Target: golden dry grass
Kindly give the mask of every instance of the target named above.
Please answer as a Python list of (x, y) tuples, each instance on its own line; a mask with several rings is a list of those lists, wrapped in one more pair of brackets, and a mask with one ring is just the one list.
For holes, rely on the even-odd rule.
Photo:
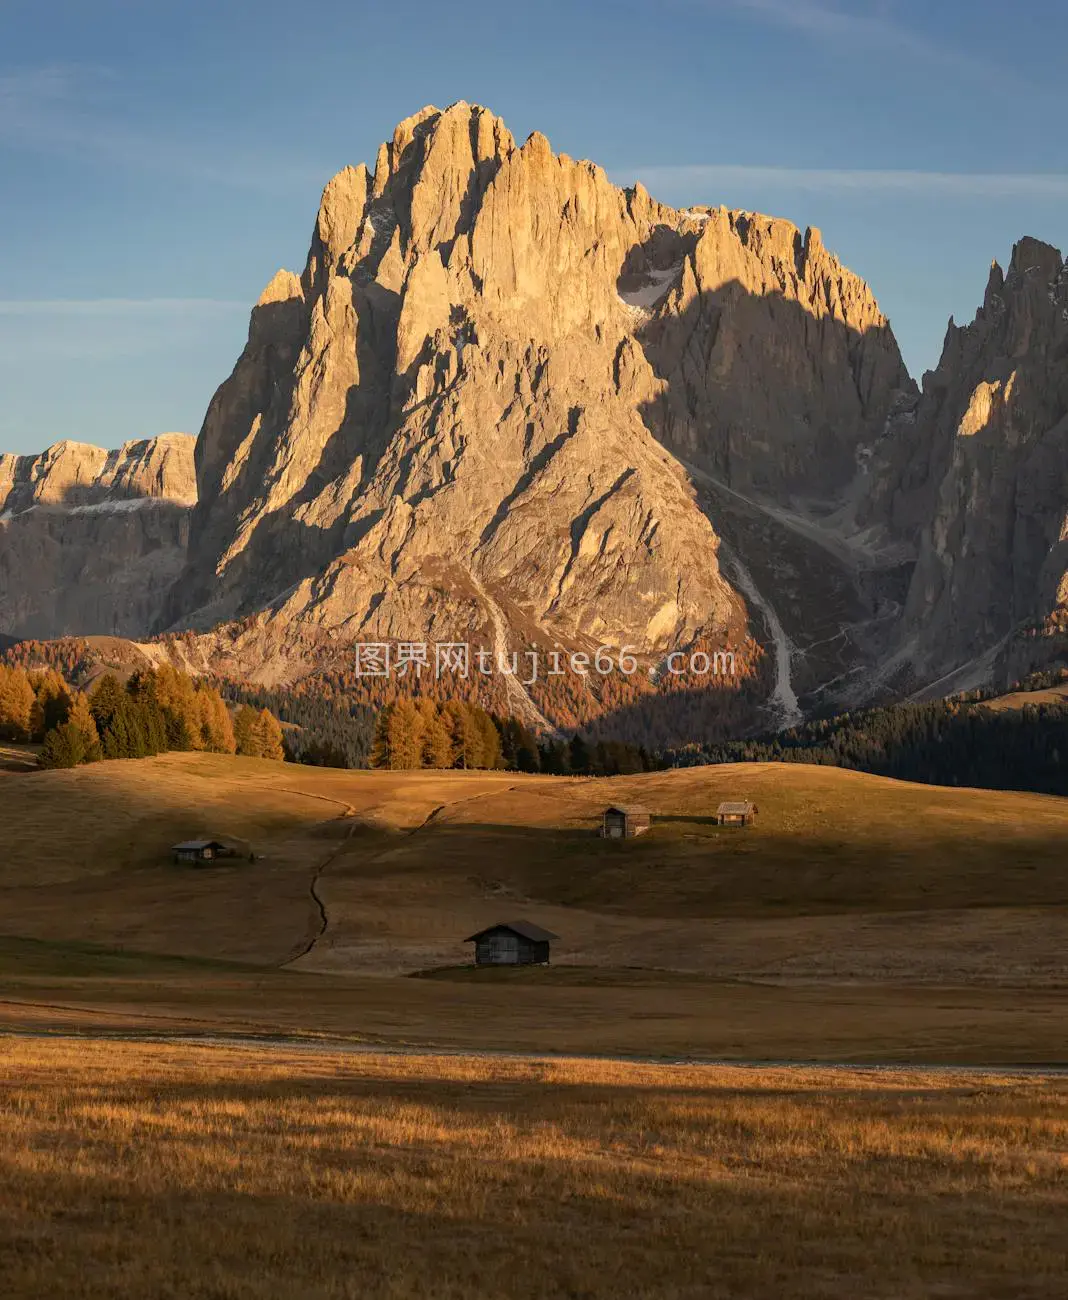
[[(170, 754), (150, 761), (102, 763), (73, 772), (1, 773), (0, 935), (58, 943), (52, 950), (0, 946), (0, 1016), (30, 1021), (107, 1013), (113, 1023), (184, 1023), (365, 1036), (392, 1042), (437, 1042), (455, 1046), (716, 1056), (998, 1061), (1063, 1059), (1068, 944), (1068, 807), (1057, 798), (911, 785), (837, 770), (763, 764), (669, 772), (610, 781), (540, 778), (511, 773), (370, 773), (325, 771), (222, 756)], [(404, 974), (471, 960), (464, 937), (486, 924), (525, 915), (559, 933), (555, 964), (599, 968), (598, 976), (534, 975), (528, 983), (410, 981)], [(250, 839), (262, 859), (199, 869), (171, 865), (168, 844), (202, 830)], [(601, 807), (620, 798), (643, 801), (657, 814), (652, 832), (634, 841), (606, 844), (593, 834)], [(758, 826), (741, 832), (714, 827), (708, 814), (731, 793), (755, 798), (761, 810)], [(152, 965), (152, 954), (280, 967), (314, 942), (290, 975)], [(689, 982), (634, 978), (631, 967), (682, 972)], [(93, 956), (86, 944), (127, 954)], [(312, 889), (328, 912), (325, 934)]]
[(1068, 1001), (1061, 991), (834, 984), (783, 986), (680, 977), (670, 980), (634, 978), (599, 969), (586, 983), (558, 981), (554, 970), (535, 972), (530, 980), (480, 978), (466, 983), (424, 979), (356, 977), (188, 967), (183, 973), (147, 963), (140, 976), (18, 974), (0, 979), (0, 1027), (88, 1032), (214, 1033), (312, 1037), (400, 1046), (435, 1045), (462, 1051), (507, 1050), (692, 1060), (957, 1063), (1002, 1066), (1064, 1062), (1068, 1030)]
[(973, 707), (984, 708), (994, 712), (1046, 705), (1062, 706), (1068, 701), (1068, 683), (1035, 690), (1013, 692), (985, 701)]
[(363, 1297), (700, 1298), (1046, 1298), (1061, 1294), (1068, 1264), (1063, 1226), (1068, 1196), (1068, 1082), (998, 1076), (669, 1068), (591, 1062), (368, 1056), (0, 1039), (0, 1273), (5, 1297), (224, 1300)]
[[(319, 920), (308, 889), (319, 871), (331, 925), (306, 965), (337, 971), (405, 972), (464, 960), (464, 935), (510, 915), (531, 915), (560, 934), (559, 959), (605, 965), (675, 966), (721, 976), (1057, 982), (1068, 929), (1068, 804), (1052, 797), (911, 785), (834, 769), (766, 764), (685, 770), (607, 781), (531, 777), (509, 773), (369, 773), (326, 771), (221, 756), (170, 754), (152, 760), (104, 763), (70, 772), (0, 773), (6, 851), (0, 861), (0, 931), (13, 935), (272, 964), (284, 963), (314, 935)], [(171, 867), (168, 844), (201, 831), (249, 839), (264, 859), (198, 871)], [(642, 800), (657, 814), (652, 831), (634, 842), (605, 843), (593, 833), (604, 804), (619, 799)], [(717, 828), (709, 818), (719, 799), (732, 793), (754, 797), (762, 808), (757, 826), (743, 831)]]
[[(0, 772), (0, 795), (9, 836), (0, 872), (0, 886), (37, 885), (164, 864), (173, 838), (203, 831), (249, 839), (270, 858), (284, 859), (294, 839), (302, 841), (326, 820), (350, 813), (365, 834), (391, 851), (381, 858), (392, 872), (434, 864), (446, 869), (494, 870), (512, 887), (535, 887), (545, 896), (568, 906), (592, 905), (650, 916), (797, 911), (839, 911), (875, 905), (889, 907), (1068, 902), (1068, 881), (1059, 867), (1068, 849), (1068, 803), (1052, 796), (922, 786), (836, 769), (787, 764), (726, 765), (604, 780), (535, 777), (514, 773), (418, 772), (342, 772), (206, 754), (167, 754), (151, 760), (109, 762), (75, 770), (26, 774)], [(652, 832), (626, 844), (600, 842), (592, 833), (607, 802), (644, 801), (656, 815)], [(740, 832), (711, 825), (716, 803), (731, 794), (752, 797), (762, 810), (756, 826)], [(365, 837), (352, 845), (354, 858), (369, 856)]]

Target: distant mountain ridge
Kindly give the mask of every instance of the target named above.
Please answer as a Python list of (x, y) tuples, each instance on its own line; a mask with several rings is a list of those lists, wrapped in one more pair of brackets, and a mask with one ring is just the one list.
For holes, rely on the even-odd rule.
[[(146, 602), (78, 600), (76, 558), (60, 573), (46, 618), (27, 597), (36, 545), (24, 541), (27, 485), (71, 472), (22, 470), (14, 522), (0, 528), (1, 630), (40, 635), (185, 631), (183, 656), (270, 687), (349, 660), (356, 642), (468, 641), (498, 650), (632, 648), (657, 681), (672, 650), (733, 645), (766, 699), (752, 725), (784, 724), (820, 710), (970, 685), (1057, 659), (1065, 591), (1068, 280), (1059, 251), (1032, 239), (1017, 244), (1007, 275), (996, 269), (974, 325), (950, 328), (940, 366), (916, 388), (869, 287), (828, 252), (818, 231), (754, 213), (660, 205), (640, 185), (621, 191), (595, 165), (555, 154), (537, 132), (521, 145), (489, 110), (463, 102), (406, 118), (379, 151), (374, 168), (347, 167), (325, 186), (304, 269), (277, 272), (252, 311), (247, 347), (212, 400), (195, 448), (195, 486), (177, 449), (153, 499), (169, 503), (177, 531), (137, 542), (160, 559)], [(99, 505), (139, 498), (107, 496), (159, 470), (159, 448), (131, 456), (144, 472), (97, 465)], [(508, 684), (512, 709), (553, 723), (551, 694)], [(74, 557), (93, 542), (53, 520), (49, 543)]]
[(73, 630), (131, 636), (144, 635), (160, 620), (165, 595), (184, 567), (190, 516), (196, 497), (193, 436), (170, 432), (148, 440), (128, 442), (111, 452), (83, 443), (61, 441), (37, 456), (0, 455), (0, 626), (5, 632), (34, 637), (60, 637)]

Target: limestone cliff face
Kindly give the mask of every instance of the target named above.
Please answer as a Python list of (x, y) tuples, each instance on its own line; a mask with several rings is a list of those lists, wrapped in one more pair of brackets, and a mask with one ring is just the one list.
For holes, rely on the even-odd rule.
[[(692, 251), (677, 261), (669, 299), (639, 336), (658, 373), (668, 382), (645, 418), (664, 443), (736, 489), (779, 500), (834, 505), (857, 472), (857, 451), (881, 431), (891, 410), (914, 390), (891, 332), (867, 285), (828, 253), (816, 228), (802, 233), (786, 221), (721, 209), (707, 214), (696, 241), (681, 239), (675, 245), (679, 254), (692, 242)], [(667, 261), (671, 241), (659, 235), (656, 260)]]
[(631, 645), (653, 665), (670, 649), (747, 634), (772, 645), (770, 691), (777, 715), (1016, 674), (1068, 651), (1068, 271), (1057, 250), (1028, 238), (1016, 246), (1007, 274), (994, 265), (983, 306), (970, 326), (950, 325), (941, 362), (917, 391), (869, 289), (827, 250), (817, 230), (726, 208), (669, 209), (641, 188), (617, 189), (597, 166), (555, 154), (538, 133), (520, 145), (488, 110), (462, 103), (407, 118), (368, 167), (346, 167), (324, 189), (305, 267), (273, 277), (252, 312), (247, 346), (211, 403), (198, 441), (171, 434), (111, 452), (64, 442), (37, 457), (0, 457), (0, 632), (39, 636), (199, 629), (180, 644), (198, 665), (264, 681), (291, 679), (363, 640), (467, 640), (493, 647)]
[[(904, 610), (899, 655), (908, 659), (921, 682), (953, 671), (987, 654), (989, 661), (976, 665), (975, 681), (991, 678), (994, 654), (1025, 624), (1042, 624), (1068, 608), (1068, 274), (1059, 250), (1031, 238), (1016, 244), (1007, 273), (994, 263), (983, 303), (973, 323), (961, 329), (950, 323), (939, 368), (925, 376), (922, 395), (913, 407), (896, 416), (874, 463), (871, 511), (888, 528), (915, 540), (918, 558)], [(1016, 674), (1028, 666), (1017, 659)]]
[(46, 639), (71, 633), (142, 635), (158, 620), (166, 592), (182, 569), (187, 544), (189, 515), (195, 499), (194, 438), (184, 434), (166, 434), (153, 439), (127, 443), (114, 452), (66, 440), (35, 456), (0, 455), (0, 632)]
[(186, 571), (172, 593), (167, 615), (175, 627), (209, 628), (223, 620), (254, 616), (267, 654), (283, 655), (285, 642), (313, 634), (334, 641), (463, 638), (489, 629), (517, 646), (533, 638), (635, 645), (649, 656), (746, 622), (746, 605), (721, 573), (716, 518), (699, 498), (685, 461), (740, 490), (823, 501), (855, 473), (857, 449), (875, 436), (909, 384), (895, 343), (867, 288), (826, 251), (817, 233), (751, 214), (665, 208), (640, 188), (620, 190), (596, 166), (555, 154), (538, 133), (520, 145), (488, 110), (460, 102), (443, 112), (429, 108), (400, 124), (373, 167), (347, 168), (325, 188), (306, 265), (300, 275), (279, 271), (252, 312), (248, 346), (211, 403), (196, 449), (198, 494)]

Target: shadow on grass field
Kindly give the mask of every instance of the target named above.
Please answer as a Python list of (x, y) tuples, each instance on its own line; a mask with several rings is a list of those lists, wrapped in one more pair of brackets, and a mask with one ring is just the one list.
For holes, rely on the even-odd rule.
[(533, 965), (501, 966), (465, 964), (412, 972), (409, 978), (468, 984), (480, 984), (490, 988), (519, 986), (542, 987), (657, 987), (666, 985), (687, 986), (724, 983), (709, 977), (704, 980), (699, 976), (678, 971), (650, 969), (638, 967), (615, 967), (556, 965)]
[(154, 977), (245, 973), (262, 969), (250, 964), (200, 958), (134, 952), (106, 948), (91, 944), (60, 943), (0, 935), (0, 977), (85, 979), (92, 977), (112, 976), (139, 979)]
[[(672, 771), (601, 781), (507, 773), (330, 771), (208, 754), (167, 754), (151, 760), (101, 763), (70, 772), (0, 773), (6, 840), (0, 867), (0, 932), (66, 948), (9, 950), (0, 960), (2, 1018), (73, 1024), (75, 1019), (328, 1034), (472, 1048), (773, 1058), (1025, 1061), (1060, 1059), (1068, 1036), (1068, 804), (1053, 797), (917, 786), (835, 769), (763, 764)], [(550, 973), (492, 977), (455, 971), (412, 981), (401, 976), (459, 966), (471, 957), (465, 937), (490, 923), (524, 917), (558, 933)], [(173, 866), (168, 846), (205, 828), (251, 842), (258, 860), (196, 869)], [(605, 804), (642, 802), (655, 813), (651, 832), (629, 842), (605, 842), (595, 833)], [(757, 825), (741, 830), (712, 825), (712, 810), (723, 797), (750, 797), (761, 807)]]
[(614, 1063), (367, 1056), (130, 1044), (7, 1041), (0, 1087), (0, 1255), (5, 1297), (128, 1300), (151, 1296), (272, 1300), (277, 1297), (592, 1300), (789, 1300), (966, 1296), (973, 1300), (1050, 1300), (1064, 1289), (1068, 1083), (1062, 1080), (980, 1076), (647, 1067)]

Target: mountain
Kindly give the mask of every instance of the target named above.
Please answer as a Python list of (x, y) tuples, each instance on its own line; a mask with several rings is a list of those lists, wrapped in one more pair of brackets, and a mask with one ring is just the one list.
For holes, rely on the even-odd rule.
[(278, 674), (291, 673), (330, 646), (354, 641), (462, 639), (489, 645), (634, 646), (651, 661), (700, 639), (717, 645), (768, 634), (765, 619), (734, 576), (743, 559), (726, 553), (710, 493), (712, 488), (822, 504), (855, 475), (857, 447), (874, 439), (911, 385), (889, 328), (867, 287), (825, 249), (818, 232), (748, 213), (665, 208), (641, 189), (621, 190), (597, 166), (553, 153), (538, 133), (519, 147), (502, 122), (483, 108), (462, 103), (408, 118), (381, 149), (374, 169), (348, 168), (326, 185), (305, 269), (276, 274), (254, 309), (247, 348), (211, 403), (197, 447), (199, 502), (192, 521), (188, 566), (168, 606), (173, 625), (208, 629), (225, 620), (253, 620), (262, 656)]
[[(182, 559), (185, 514), (175, 505), (164, 581), (152, 576), (143, 606), (101, 596), (87, 608), (76, 572), (87, 541), (61, 533), (71, 572), (58, 573), (48, 619), (10, 618), (3, 631), (181, 633), (182, 659), (273, 687), (327, 670), (351, 674), (357, 643), (464, 641), (498, 651), (633, 649), (643, 671), (616, 690), (593, 676), (505, 689), (509, 708), (537, 726), (609, 713), (633, 735), (650, 725), (650, 699), (677, 685), (671, 734), (706, 728), (708, 680), (672, 681), (667, 656), (675, 650), (736, 651), (742, 682), (713, 681), (717, 701), (734, 691), (729, 727), (791, 723), (803, 715), (1004, 673), (1055, 654), (1064, 592), (1065, 275), (1059, 253), (1030, 239), (1017, 246), (1008, 275), (996, 271), (974, 325), (949, 331), (941, 364), (916, 387), (869, 288), (826, 248), (818, 231), (750, 212), (663, 206), (641, 187), (618, 189), (596, 165), (555, 154), (537, 132), (520, 145), (490, 111), (463, 102), (402, 121), (369, 168), (347, 167), (325, 186), (304, 268), (276, 273), (252, 311), (247, 347), (212, 400), (195, 448), (196, 493)], [(0, 542), (13, 608), (44, 599), (28, 592), (33, 554), (12, 554), (10, 526)]]
[(896, 415), (873, 459), (866, 519), (915, 550), (917, 557), (892, 652), (881, 670), (888, 681), (904, 673), (912, 682), (934, 682), (945, 690), (972, 687), (995, 678), (1003, 684), (1064, 657), (1063, 625), (1068, 608), (1068, 269), (1058, 249), (1029, 237), (1015, 245), (1007, 273), (993, 263), (982, 307), (971, 324), (960, 329), (951, 320), (939, 366), (924, 377), (923, 391), (912, 406)]
[(81, 443), (62, 441), (38, 456), (0, 455), (0, 608), (4, 633), (48, 639), (74, 632), (143, 636), (159, 620), (165, 595), (183, 569), (188, 538), (189, 515), (196, 498), (193, 436), (173, 432), (146, 441), (128, 442), (111, 452)]

